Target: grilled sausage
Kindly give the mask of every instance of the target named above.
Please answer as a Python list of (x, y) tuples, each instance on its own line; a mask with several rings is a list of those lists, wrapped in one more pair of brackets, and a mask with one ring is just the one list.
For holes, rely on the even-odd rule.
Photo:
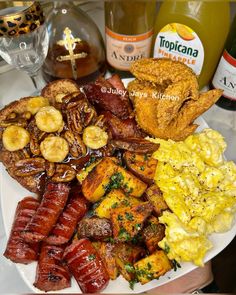
[(46, 240), (49, 244), (59, 245), (67, 243), (71, 238), (76, 228), (78, 221), (84, 216), (88, 209), (88, 202), (82, 194), (83, 193), (73, 193), (70, 197), (70, 198), (64, 210), (61, 214), (55, 226)]
[(105, 218), (91, 217), (93, 218), (84, 218), (79, 222), (78, 227), (78, 237), (81, 238), (90, 238), (96, 240), (103, 240), (112, 236), (112, 229), (111, 224), (109, 220)]
[(25, 227), (35, 213), (39, 205), (39, 201), (32, 197), (26, 197), (18, 203), (15, 214), (15, 216), (10, 235), (4, 255), (7, 258), (16, 263), (20, 263), (27, 264), (33, 261), (37, 260), (38, 252), (38, 243), (31, 244), (24, 241), (20, 234), (20, 233)]
[(65, 288), (70, 287), (70, 276), (69, 271), (67, 266), (62, 264), (62, 258), (64, 250), (64, 246), (49, 245), (45, 243), (43, 243), (37, 267), (36, 273), (36, 277), (34, 285), (37, 288), (44, 291), (51, 291), (60, 290)]
[(96, 251), (91, 242), (87, 239), (80, 239), (82, 240), (75, 241), (69, 246), (65, 250), (63, 257), (67, 263), (70, 271), (75, 278), (81, 289), (83, 293), (92, 293), (99, 292), (104, 289), (107, 285), (109, 281), (109, 276), (98, 253)]
[(69, 192), (69, 188), (66, 184), (62, 183), (49, 183), (46, 187), (46, 189), (41, 202), (36, 212), (22, 233), (22, 237), (28, 242), (37, 242), (41, 241), (46, 238), (54, 226), (65, 205), (67, 201)]

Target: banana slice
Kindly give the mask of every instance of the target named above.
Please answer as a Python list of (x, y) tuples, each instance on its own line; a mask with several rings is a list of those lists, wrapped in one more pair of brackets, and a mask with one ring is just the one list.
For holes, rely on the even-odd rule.
[(50, 162), (61, 162), (65, 159), (69, 152), (69, 146), (67, 142), (64, 138), (56, 136), (49, 136), (41, 142), (40, 146), (40, 150), (44, 158)]
[(106, 145), (108, 141), (108, 134), (98, 126), (89, 126), (85, 128), (83, 134), (83, 141), (87, 147), (91, 148), (92, 149), (98, 149)]
[(23, 128), (19, 126), (13, 125), (9, 126), (4, 130), (2, 137), (3, 146), (4, 146), (6, 150), (11, 151), (16, 151), (24, 148), (30, 141), (30, 135), (28, 131)]
[(36, 122), (37, 127), (42, 131), (48, 132), (55, 132), (59, 130), (60, 130), (63, 125), (63, 119), (62, 115), (59, 110), (58, 110), (52, 106), (45, 106), (40, 109), (35, 116)]
[(39, 111), (39, 109), (45, 106), (49, 106), (49, 102), (47, 98), (39, 96), (35, 97), (30, 98), (27, 104), (27, 109), (30, 113), (34, 115), (35, 114)]

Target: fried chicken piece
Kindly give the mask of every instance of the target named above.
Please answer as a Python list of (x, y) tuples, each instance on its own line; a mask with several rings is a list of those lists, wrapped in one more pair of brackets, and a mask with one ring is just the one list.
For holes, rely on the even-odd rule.
[(198, 92), (199, 88), (197, 78), (192, 69), (187, 66), (181, 62), (173, 61), (169, 59), (161, 58), (163, 59), (153, 58), (148, 58), (144, 59), (140, 59), (131, 64), (131, 72), (137, 79), (152, 82), (166, 87), (171, 84), (184, 80), (191, 80), (191, 87), (192, 99), (197, 100), (199, 96)]
[(159, 128), (164, 128), (168, 126), (171, 122), (172, 120), (176, 119), (182, 106), (185, 101), (192, 99), (192, 95), (191, 90), (192, 90), (194, 86), (192, 82), (192, 80), (184, 80), (177, 82), (170, 85), (166, 88), (163, 94), (158, 101), (156, 112), (157, 122), (159, 126)]
[(184, 105), (179, 114), (175, 122), (172, 124), (173, 128), (177, 128), (177, 129), (181, 130), (185, 128), (185, 126), (188, 126), (197, 118), (203, 113), (209, 109), (219, 98), (222, 95), (223, 91), (219, 89), (215, 89), (200, 94), (199, 99), (196, 101), (191, 100)]
[[(199, 95), (199, 99), (195, 101), (188, 97), (184, 98), (187, 91), (188, 82), (180, 82), (170, 85), (174, 87), (167, 88), (165, 93), (167, 93), (167, 89), (170, 94), (175, 92), (170, 92), (175, 89), (174, 84), (177, 90), (181, 84), (184, 89), (179, 88), (179, 92), (182, 97), (182, 103), (178, 103), (177, 101), (173, 101), (173, 105), (170, 100), (164, 100), (155, 98), (153, 94), (154, 92), (159, 93), (160, 97), (164, 92), (159, 92), (155, 89), (163, 89), (161, 87), (157, 88), (151, 83), (135, 80), (128, 84), (128, 89), (132, 96), (135, 112), (135, 118), (139, 126), (150, 135), (153, 136), (165, 139), (171, 139), (177, 141), (183, 140), (197, 129), (198, 125), (193, 123), (195, 119), (212, 106), (222, 94), (222, 90), (212, 90)], [(170, 103), (169, 108), (170, 108), (168, 113), (168, 103)], [(147, 94), (142, 96), (140, 93)], [(162, 120), (164, 124), (160, 124)]]
[(218, 89), (212, 90), (205, 93), (199, 94), (197, 78), (193, 71), (184, 64), (167, 59), (142, 59), (133, 63), (131, 67), (131, 72), (135, 75), (137, 79), (128, 84), (128, 90), (135, 109), (135, 117), (137, 122), (141, 129), (148, 133), (149, 135), (165, 139), (171, 139), (176, 141), (183, 140), (195, 131), (198, 125), (193, 123), (195, 119), (212, 106), (219, 98), (222, 94), (222, 91)]

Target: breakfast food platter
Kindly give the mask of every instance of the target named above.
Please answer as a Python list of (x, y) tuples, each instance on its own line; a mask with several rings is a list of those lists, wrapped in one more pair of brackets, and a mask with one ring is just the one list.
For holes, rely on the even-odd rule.
[[(7, 237), (9, 237), (15, 210), (18, 202), (25, 196), (32, 195), (25, 189), (10, 177), (1, 164), (0, 183), (0, 190), (2, 210), (2, 215), (4, 223), (4, 226)], [(193, 263), (181, 263), (181, 268), (179, 268), (175, 271), (173, 270), (164, 276), (160, 278), (144, 285), (136, 284), (134, 290), (130, 290), (129, 283), (124, 278), (120, 277), (115, 280), (110, 282), (106, 289), (102, 292), (110, 294), (114, 292), (124, 293), (138, 293), (147, 291), (151, 289), (162, 285), (180, 277), (197, 268)], [(204, 261), (205, 262), (209, 261), (224, 249), (234, 238), (236, 230), (236, 224), (234, 224), (230, 231), (220, 234), (213, 234), (209, 237), (214, 246), (207, 254)], [(17, 268), (23, 279), (30, 289), (34, 292), (41, 293), (38, 289), (33, 286), (33, 283), (35, 279), (36, 267), (36, 262), (28, 265), (16, 264)], [(59, 291), (62, 293), (77, 293), (81, 292), (78, 287), (78, 286), (73, 279), (71, 288)], [(198, 131), (208, 127), (207, 123), (200, 117), (197, 121), (199, 125)]]
[[(144, 60), (134, 65), (133, 74), (141, 80), (122, 80), (118, 78), (103, 80), (84, 86), (81, 93), (73, 83), (65, 81), (49, 85), (42, 90), (41, 97), (30, 97), (22, 100), (27, 109), (35, 118), (34, 125), (27, 124), (30, 135), (12, 123), (3, 131), (2, 139), (6, 154), (15, 150), (11, 147), (17, 144), (17, 149), (24, 149), (30, 142), (30, 151), (34, 156), (19, 159), (11, 158), (16, 162), (13, 170), (10, 161), (3, 161), (8, 172), (1, 166), (1, 176), (0, 188), (3, 219), (6, 233), (10, 242), (7, 246), (5, 256), (16, 262), (20, 262), (10, 252), (12, 238), (14, 234), (11, 230), (17, 205), (24, 197), (42, 193), (41, 181), (46, 174), (46, 188), (42, 198), (41, 205), (50, 194), (57, 201), (58, 195), (62, 197), (67, 194), (68, 184), (77, 179), (82, 188), (84, 207), (89, 202), (96, 205), (88, 213), (95, 213), (95, 217), (87, 215), (79, 222), (77, 233), (72, 241), (70, 235), (64, 244), (70, 242), (63, 255), (64, 263), (59, 265), (66, 271), (66, 261), (84, 293), (87, 288), (73, 271), (71, 254), (82, 243), (86, 250), (91, 252), (86, 259), (90, 262), (96, 260), (96, 268), (102, 262), (95, 257), (96, 250), (103, 258), (103, 265), (108, 256), (103, 257), (97, 248), (106, 244), (125, 243), (137, 250), (136, 243), (146, 244), (146, 252), (141, 254), (142, 259), (126, 263), (119, 271), (123, 276), (119, 276), (106, 266), (106, 271), (99, 269), (106, 283), (102, 282), (100, 288), (105, 293), (111, 293), (115, 291), (120, 293), (143, 292), (162, 285), (184, 275), (215, 256), (227, 246), (235, 236), (236, 224), (232, 222), (224, 233), (214, 233), (209, 236), (208, 246), (198, 260), (190, 259), (196, 263), (177, 261), (178, 255), (170, 258), (168, 239), (166, 245), (158, 247), (157, 241), (154, 246), (142, 232), (143, 228), (153, 225), (151, 220), (157, 216), (161, 219), (172, 211), (181, 219), (174, 205), (170, 202), (158, 211), (149, 194), (147, 187), (158, 179), (155, 170), (146, 165), (149, 160), (156, 167), (158, 159), (160, 168), (162, 160), (157, 155), (161, 143), (155, 142), (156, 138), (162, 138), (164, 144), (168, 144), (167, 138), (172, 143), (183, 140), (195, 132), (200, 134), (204, 130), (210, 130), (210, 137), (219, 136), (208, 128), (207, 124), (200, 115), (213, 104), (222, 91), (217, 90), (199, 94), (196, 78), (187, 67), (167, 61)], [(52, 223), (50, 213), (56, 213), (44, 205), (44, 210), (47, 214), (38, 218), (36, 213), (31, 213), (33, 218), (21, 232), (20, 241), (29, 245), (43, 241), (53, 245), (66, 237), (55, 234), (57, 217), (49, 230), (47, 222)], [(27, 285), (35, 292), (59, 290), (54, 288), (56, 277), (48, 273), (50, 284), (45, 284), (40, 277), (42, 253), (47, 248), (43, 243), (38, 266), (35, 261), (26, 265), (17, 263), (17, 267)], [(81, 291), (73, 277), (70, 283), (66, 282), (60, 293), (77, 293)], [(11, 126), (21, 133), (22, 146), (11, 137)], [(96, 223), (101, 222), (103, 233), (91, 231), (91, 219)], [(135, 167), (135, 152), (141, 154), (145, 166)], [(117, 196), (122, 195), (123, 201), (115, 202), (111, 192), (118, 188), (123, 192), (116, 191)], [(156, 263), (149, 263), (157, 258), (162, 259), (164, 271), (157, 268)], [(95, 158), (86, 158), (86, 149), (96, 151)], [(224, 149), (223, 138), (214, 148), (222, 153)], [(82, 154), (86, 159), (81, 169), (76, 158)], [(134, 106), (137, 125), (132, 117), (132, 110), (127, 90)], [(59, 215), (60, 210), (66, 211), (65, 202), (56, 206)], [(130, 284), (135, 271), (139, 282), (135, 281), (135, 286)], [(34, 229), (35, 217), (40, 224), (39, 231)], [(177, 82), (176, 73), (182, 73), (182, 80)], [(163, 186), (163, 191), (156, 195), (161, 198), (162, 192), (167, 200)], [(3, 123), (14, 122), (14, 116)], [(210, 192), (212, 183), (206, 183)], [(141, 235), (144, 241), (135, 240)], [(211, 169), (201, 161), (204, 168)], [(60, 94), (71, 87), (68, 93)], [(125, 166), (120, 163), (120, 159), (125, 161)], [(171, 81), (169, 86), (165, 85), (166, 81)], [(45, 229), (41, 226), (45, 219)], [(195, 219), (192, 211), (190, 218)], [(96, 116), (102, 110), (101, 117)], [(110, 131), (105, 123), (112, 127)], [(150, 216), (154, 210), (156, 216)], [(146, 260), (148, 268), (146, 272), (145, 266)], [(188, 150), (184, 144), (185, 154)], [(54, 88), (60, 89), (57, 94)], [(107, 279), (107, 271), (111, 279)], [(108, 203), (109, 197), (113, 204)], [(85, 243), (90, 243), (86, 249)], [(198, 234), (203, 231), (200, 227)], [(152, 140), (146, 136), (153, 136)], [(131, 213), (127, 213), (127, 206)], [(64, 82), (67, 86), (61, 87)], [(126, 203), (128, 197), (130, 204)], [(25, 111), (24, 116), (29, 115)], [(104, 124), (104, 116), (107, 120)], [(134, 224), (134, 220), (140, 222)], [(190, 153), (195, 154), (193, 149)], [(204, 157), (204, 152), (200, 150)]]

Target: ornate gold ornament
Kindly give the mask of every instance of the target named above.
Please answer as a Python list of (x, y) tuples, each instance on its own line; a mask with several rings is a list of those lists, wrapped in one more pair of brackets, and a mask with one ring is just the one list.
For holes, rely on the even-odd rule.
[(64, 30), (64, 39), (57, 42), (58, 45), (63, 46), (68, 50), (69, 54), (64, 56), (59, 56), (57, 57), (57, 61), (61, 62), (70, 60), (71, 62), (73, 76), (76, 81), (77, 78), (77, 72), (76, 59), (85, 58), (87, 55), (88, 54), (84, 52), (78, 53), (74, 53), (75, 45), (77, 43), (83, 41), (79, 38), (74, 38), (71, 31), (67, 26)]

